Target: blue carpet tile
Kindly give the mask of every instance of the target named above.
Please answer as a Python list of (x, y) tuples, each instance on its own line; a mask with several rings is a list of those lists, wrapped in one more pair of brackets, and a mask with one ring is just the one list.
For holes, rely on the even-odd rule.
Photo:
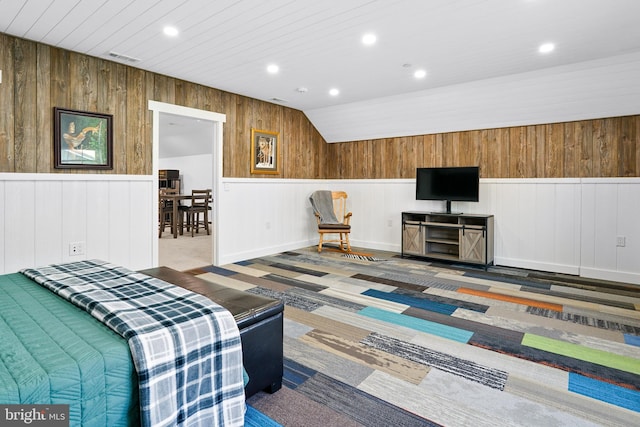
[(569, 390), (573, 392), (600, 400), (638, 412), (640, 412), (640, 392), (600, 381), (572, 373), (569, 376)]
[(376, 290), (370, 289), (362, 293), (364, 295), (411, 306), (426, 310), (448, 315), (452, 314), (458, 307), (454, 305), (440, 303), (424, 299), (418, 299), (407, 295), (403, 295), (395, 293), (384, 292)]
[(247, 405), (245, 416), (245, 420), (244, 427), (282, 427), (282, 425), (265, 415), (249, 405)]

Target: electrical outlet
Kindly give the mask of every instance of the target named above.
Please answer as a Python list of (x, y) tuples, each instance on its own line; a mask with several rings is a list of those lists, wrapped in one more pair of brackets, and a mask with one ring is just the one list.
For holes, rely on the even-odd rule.
[(625, 247), (626, 243), (626, 237), (624, 236), (617, 236), (616, 242), (616, 246), (619, 247)]
[(390, 218), (387, 223), (388, 227), (392, 227), (392, 221)]
[(69, 244), (69, 255), (72, 256), (84, 255), (84, 242), (73, 242)]

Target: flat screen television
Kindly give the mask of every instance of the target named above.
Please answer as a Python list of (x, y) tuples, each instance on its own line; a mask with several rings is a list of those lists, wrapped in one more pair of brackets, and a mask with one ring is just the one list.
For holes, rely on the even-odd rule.
[(441, 200), (446, 201), (446, 213), (451, 214), (451, 201), (479, 202), (479, 167), (473, 166), (471, 167), (439, 167), (417, 168), (416, 175), (416, 200)]

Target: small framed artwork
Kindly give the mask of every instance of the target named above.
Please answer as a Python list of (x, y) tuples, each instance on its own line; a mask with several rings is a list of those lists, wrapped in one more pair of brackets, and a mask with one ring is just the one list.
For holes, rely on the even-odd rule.
[(279, 133), (263, 130), (251, 128), (251, 174), (279, 174), (280, 142)]
[(113, 169), (113, 124), (112, 115), (63, 109), (55, 107), (54, 112), (54, 167), (61, 169)]

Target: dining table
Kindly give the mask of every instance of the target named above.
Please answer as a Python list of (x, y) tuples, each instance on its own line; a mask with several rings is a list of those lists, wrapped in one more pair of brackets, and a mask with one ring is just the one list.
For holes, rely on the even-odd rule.
[(172, 213), (171, 230), (174, 238), (177, 238), (178, 234), (178, 221), (179, 207), (180, 201), (185, 200), (191, 200), (192, 196), (190, 194), (186, 194), (168, 193), (160, 192), (159, 197), (161, 201), (172, 201)]

